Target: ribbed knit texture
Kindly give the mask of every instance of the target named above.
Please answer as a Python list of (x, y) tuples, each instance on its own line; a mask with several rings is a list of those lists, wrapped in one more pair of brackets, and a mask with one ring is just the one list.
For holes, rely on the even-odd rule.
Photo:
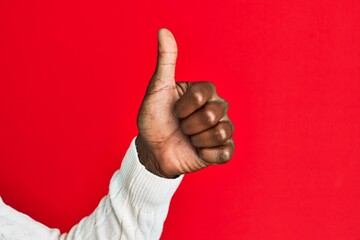
[(51, 229), (37, 222), (26, 215), (20, 213), (8, 206), (0, 200), (0, 239), (17, 240), (71, 240), (75, 239), (80, 240), (136, 239), (159, 239), (162, 231), (163, 223), (166, 217), (171, 199), (182, 179), (182, 176), (176, 179), (167, 179), (159, 177), (147, 171), (139, 161), (134, 138), (124, 158), (120, 169), (116, 171), (111, 180), (109, 190), (109, 194), (102, 199), (97, 207), (91, 215), (83, 219), (67, 233), (61, 234), (58, 229)]

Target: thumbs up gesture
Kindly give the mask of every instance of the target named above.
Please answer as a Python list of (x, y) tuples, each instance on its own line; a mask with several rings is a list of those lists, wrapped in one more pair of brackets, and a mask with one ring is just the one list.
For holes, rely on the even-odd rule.
[(235, 147), (232, 140), (233, 126), (227, 115), (228, 104), (225, 100), (218, 96), (214, 85), (209, 82), (175, 82), (175, 70), (177, 55), (177, 44), (171, 32), (166, 29), (160, 29), (158, 35), (158, 56), (156, 70), (150, 81), (144, 98), (138, 114), (137, 122), (139, 133), (136, 139), (136, 144), (140, 162), (151, 172), (161, 177), (174, 178), (179, 175), (199, 170), (210, 165), (229, 162)]

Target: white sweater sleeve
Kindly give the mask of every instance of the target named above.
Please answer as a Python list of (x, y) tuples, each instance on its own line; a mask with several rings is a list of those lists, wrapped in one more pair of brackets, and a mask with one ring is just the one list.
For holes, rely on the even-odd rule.
[(121, 168), (115, 172), (111, 180), (109, 190), (109, 194), (102, 199), (98, 206), (90, 216), (84, 218), (67, 233), (61, 234), (58, 229), (50, 229), (38, 222), (6, 205), (0, 198), (0, 240), (6, 240), (90, 240), (145, 239), (159, 239), (162, 231), (163, 224), (167, 214), (171, 198), (181, 181), (182, 176), (176, 179), (167, 179), (159, 177), (147, 171), (139, 161), (135, 145), (135, 138), (131, 144), (123, 160)]

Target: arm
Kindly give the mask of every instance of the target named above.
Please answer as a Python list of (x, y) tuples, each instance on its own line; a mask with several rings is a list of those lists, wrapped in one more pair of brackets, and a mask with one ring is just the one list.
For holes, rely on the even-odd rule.
[(0, 200), (0, 239), (19, 240), (37, 240), (41, 239), (48, 240), (55, 240), (60, 239), (65, 240), (82, 239), (80, 240), (129, 239), (159, 239), (162, 229), (163, 223), (167, 214), (171, 198), (181, 181), (182, 177), (174, 179), (167, 179), (156, 176), (145, 169), (140, 163), (138, 158), (134, 138), (123, 160), (121, 168), (114, 174), (111, 180), (109, 190), (109, 194), (101, 200), (98, 206), (91, 215), (83, 219), (67, 233), (62, 234), (56, 229), (50, 229), (27, 216), (13, 209), (6, 205)]

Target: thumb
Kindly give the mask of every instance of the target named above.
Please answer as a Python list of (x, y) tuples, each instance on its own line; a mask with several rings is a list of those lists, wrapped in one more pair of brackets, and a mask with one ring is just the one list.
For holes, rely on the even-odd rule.
[(158, 52), (156, 68), (153, 80), (160, 80), (163, 84), (167, 85), (175, 82), (175, 70), (177, 54), (178, 53), (177, 46), (175, 39), (173, 35), (169, 30), (163, 28), (158, 31)]

